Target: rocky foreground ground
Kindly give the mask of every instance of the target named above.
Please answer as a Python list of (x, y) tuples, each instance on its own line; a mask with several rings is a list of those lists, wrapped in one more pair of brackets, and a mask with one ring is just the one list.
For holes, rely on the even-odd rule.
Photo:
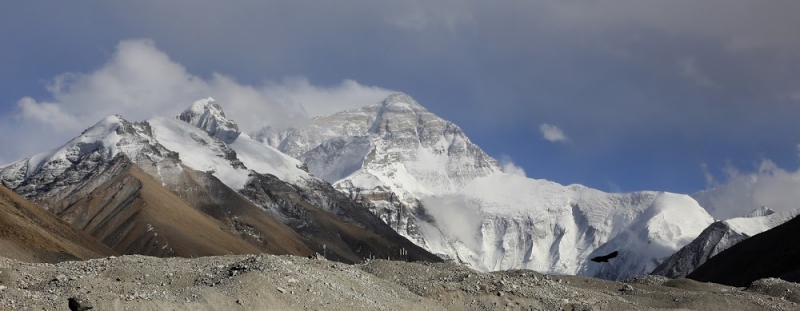
[(682, 279), (642, 276), (621, 283), (577, 276), (550, 276), (523, 270), (488, 273), (480, 273), (452, 263), (430, 264), (375, 260), (360, 265), (350, 265), (324, 260), (287, 256), (258, 255), (254, 256), (224, 256), (189, 259), (127, 256), (52, 264), (28, 263), (0, 258), (0, 310), (69, 310), (70, 298), (75, 309), (92, 306), (94, 310), (422, 310), (648, 310), (675, 309), (706, 310), (794, 310), (800, 308), (800, 285), (774, 279), (759, 280), (747, 288), (737, 288)]

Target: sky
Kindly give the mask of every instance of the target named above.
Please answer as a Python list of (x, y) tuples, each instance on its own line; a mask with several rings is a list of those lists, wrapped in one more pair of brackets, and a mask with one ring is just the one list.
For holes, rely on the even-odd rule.
[[(658, 190), (685, 193), (705, 191), (722, 202), (746, 202), (746, 208), (763, 203), (790, 209), (795, 198), (785, 193), (800, 186), (800, 56), (800, 2), (769, 0), (644, 1), (454, 1), (213, 1), (10, 1), (0, 4), (0, 126), (0, 163), (8, 163), (58, 146), (109, 114), (119, 114), (134, 122), (158, 115), (175, 115), (199, 98), (212, 97), (220, 101), (227, 114), (249, 132), (265, 125), (282, 126), (300, 123), (307, 117), (375, 103), (394, 91), (407, 93), (432, 112), (459, 125), (475, 143), (496, 158), (511, 162), (529, 176), (569, 184), (578, 183), (606, 191)], [(746, 201), (731, 200), (732, 193), (750, 195)]]

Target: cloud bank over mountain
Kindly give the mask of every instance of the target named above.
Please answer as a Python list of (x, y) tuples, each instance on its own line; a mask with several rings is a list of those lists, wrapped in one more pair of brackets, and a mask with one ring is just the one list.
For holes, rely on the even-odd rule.
[(187, 68), (171, 59), (167, 54), (157, 48), (152, 39), (122, 40), (113, 55), (102, 67), (87, 73), (64, 73), (53, 78), (46, 86), (51, 100), (38, 100), (28, 96), (18, 99), (13, 119), (0, 127), (5, 131), (17, 134), (2, 137), (0, 142), (24, 147), (19, 149), (7, 148), (0, 154), (3, 163), (56, 147), (58, 143), (86, 128), (98, 120), (110, 115), (119, 114), (131, 120), (143, 120), (156, 115), (173, 115), (200, 98), (212, 97), (224, 103), (229, 117), (238, 122), (244, 131), (253, 130), (265, 125), (281, 127), (305, 122), (308, 117), (376, 103), (392, 92), (378, 87), (362, 85), (353, 80), (343, 80), (339, 85), (323, 86), (312, 85), (305, 77), (288, 78), (280, 81), (267, 81), (260, 85), (251, 85), (240, 83), (232, 76), (221, 73), (213, 73), (209, 78), (191, 74)]
[[(456, 122), (492, 155), (509, 154), (531, 176), (566, 183), (578, 182), (611, 191), (611, 182), (624, 191), (662, 189), (677, 192), (693, 192), (706, 186), (698, 164), (707, 163), (710, 172), (720, 175), (727, 160), (742, 169), (764, 156), (790, 171), (798, 168), (795, 146), (800, 142), (800, 128), (794, 126), (800, 113), (800, 45), (794, 30), (800, 28), (799, 1), (638, 1), (614, 0), (601, 2), (549, 1), (488, 2), (471, 0), (409, 1), (396, 2), (347, 0), (309, 6), (301, 2), (267, 1), (232, 3), (200, 0), (191, 3), (155, 2), (146, 4), (114, 2), (88, 4), (51, 3), (45, 8), (30, 2), (1, 3), (0, 38), (8, 48), (0, 51), (0, 86), (0, 113), (8, 124), (31, 120), (30, 129), (50, 134), (54, 129), (44, 121), (65, 115), (84, 115), (61, 106), (63, 100), (40, 85), (58, 86), (55, 77), (71, 71), (77, 75), (63, 80), (72, 83), (115, 63), (120, 39), (145, 38), (156, 43), (168, 63), (180, 64), (176, 70), (160, 72), (152, 82), (178, 79), (183, 87), (162, 88), (174, 97), (204, 84), (219, 91), (219, 95), (202, 92), (184, 103), (211, 96), (232, 106), (237, 100), (270, 101), (270, 119), (289, 120), (303, 112), (293, 106), (300, 101), (307, 113), (326, 113), (352, 104), (315, 104), (315, 97), (324, 95), (334, 102), (359, 102), (393, 89), (411, 94), (432, 111)], [(556, 125), (570, 140), (568, 145), (541, 139), (540, 124)], [(231, 107), (231, 114), (245, 126), (250, 115)], [(63, 119), (59, 129), (78, 126), (78, 120)], [(2, 125), (7, 131), (19, 125)], [(137, 99), (147, 97), (134, 90)], [(22, 146), (36, 152), (38, 146)]]

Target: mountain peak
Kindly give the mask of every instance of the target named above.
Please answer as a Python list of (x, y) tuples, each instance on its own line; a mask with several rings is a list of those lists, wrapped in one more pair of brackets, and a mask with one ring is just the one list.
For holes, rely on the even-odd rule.
[(227, 143), (234, 141), (240, 134), (238, 126), (234, 121), (227, 119), (220, 104), (211, 97), (194, 102), (190, 107), (177, 116), (178, 119), (198, 127), (206, 131), (212, 136), (221, 140)]
[(777, 212), (765, 206), (761, 206), (761, 207), (755, 209), (743, 217), (749, 218), (765, 216), (771, 215)]
[(427, 110), (410, 96), (401, 92), (397, 93), (393, 93), (383, 100), (380, 104), (383, 107), (409, 108), (413, 110)]

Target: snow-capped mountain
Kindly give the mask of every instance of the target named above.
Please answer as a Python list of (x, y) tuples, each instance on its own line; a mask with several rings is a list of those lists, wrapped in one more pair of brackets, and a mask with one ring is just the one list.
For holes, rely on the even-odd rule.
[[(47, 210), (79, 229), (93, 236), (120, 253), (162, 256), (191, 256), (234, 253), (255, 253), (260, 249), (237, 237), (235, 232), (219, 221), (191, 206), (165, 187), (178, 189), (180, 184), (193, 184), (199, 181), (189, 177), (189, 170), (178, 161), (178, 155), (155, 142), (149, 122), (131, 123), (118, 116), (111, 116), (99, 122), (68, 143), (56, 149), (22, 160), (0, 169), (0, 177), (4, 185), (42, 205)], [(293, 253), (297, 250), (275, 248), (269, 250), (281, 253)], [(274, 242), (274, 235), (265, 237), (267, 241)], [(281, 236), (292, 240), (291, 236)]]
[(673, 278), (685, 277), (715, 255), (750, 237), (778, 226), (798, 215), (800, 210), (791, 212), (779, 213), (763, 206), (754, 210), (746, 216), (716, 222), (710, 225), (695, 239), (660, 264), (651, 274), (661, 275)]
[[(370, 256), (386, 257), (405, 253), (408, 259), (434, 261), (440, 260), (399, 235), (361, 205), (351, 200), (327, 183), (309, 174), (301, 162), (238, 131), (236, 123), (226, 118), (219, 104), (210, 98), (195, 102), (176, 118), (156, 117), (143, 122), (131, 123), (118, 116), (108, 117), (60, 148), (0, 168), (0, 180), (11, 189), (41, 203), (54, 214), (66, 217), (62, 212), (80, 210), (96, 211), (100, 203), (104, 211), (100, 218), (127, 214), (131, 206), (149, 211), (165, 196), (174, 201), (171, 206), (182, 206), (202, 213), (199, 217), (212, 217), (220, 223), (214, 226), (238, 237), (257, 247), (241, 246), (236, 252), (266, 251), (281, 254), (287, 253), (304, 256), (316, 252), (323, 253), (326, 246), (330, 258), (354, 263)], [(140, 189), (147, 190), (153, 200), (136, 205), (112, 195), (108, 200), (118, 202), (113, 205), (84, 199), (101, 190), (104, 196), (111, 185), (130, 187), (130, 200), (149, 196), (136, 192)], [(136, 232), (135, 237), (127, 238), (127, 242), (139, 240), (143, 231), (164, 235), (174, 223), (168, 223), (161, 226), (149, 226)], [(150, 188), (143, 188), (119, 179), (115, 173), (128, 174)], [(115, 223), (127, 226), (126, 222), (143, 222), (136, 219), (115, 219)], [(153, 255), (189, 255), (193, 253), (159, 253)], [(136, 168), (144, 172), (150, 177), (136, 175)], [(228, 241), (225, 246), (231, 246), (244, 241)], [(125, 251), (136, 252), (141, 248), (126, 248)], [(133, 234), (125, 230), (116, 233), (123, 235)], [(186, 210), (169, 215), (192, 213)], [(152, 177), (160, 186), (148, 182)]]
[[(278, 131), (267, 127), (253, 134), (255, 138), (305, 162), (311, 173), (328, 181), (352, 198), (368, 205), (374, 213), (398, 232), (434, 253), (460, 261), (480, 270), (497, 270), (523, 268), (552, 273), (581, 274), (617, 279), (648, 272), (664, 259), (696, 237), (713, 219), (691, 197), (667, 193), (647, 192), (611, 194), (578, 185), (564, 186), (550, 181), (533, 179), (502, 170), (498, 162), (472, 143), (458, 126), (434, 115), (406, 94), (394, 94), (378, 104), (311, 119), (307, 126)], [(617, 250), (622, 254), (614, 266), (594, 266), (586, 260), (604, 250)]]

